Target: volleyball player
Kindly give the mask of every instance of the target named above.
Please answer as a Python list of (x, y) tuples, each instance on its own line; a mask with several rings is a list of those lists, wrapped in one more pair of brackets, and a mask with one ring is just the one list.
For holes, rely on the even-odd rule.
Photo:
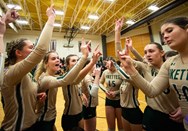
[(4, 16), (3, 14), (0, 18), (0, 86), (2, 85), (4, 74), (3, 76), (4, 67), (4, 63), (6, 55), (4, 44), (3, 37), (4, 39), (4, 34), (6, 30), (6, 26), (7, 24), (15, 21), (19, 16), (19, 14), (15, 11), (17, 10), (12, 9), (10, 10), (8, 10)]
[[(183, 121), (185, 130), (188, 130), (188, 109), (188, 103), (187, 91), (188, 87), (187, 78), (187, 72), (188, 68), (187, 64), (188, 58), (188, 18), (186, 17), (174, 17), (176, 18), (167, 19), (169, 20), (165, 21), (161, 27), (161, 32), (164, 40), (166, 44), (168, 44), (171, 49), (178, 51), (179, 54), (175, 56), (168, 59), (162, 66), (157, 76), (150, 82), (146, 80), (140, 75), (139, 75), (137, 71), (134, 67), (130, 58), (126, 53), (127, 52), (119, 52), (119, 57), (126, 71), (137, 86), (148, 96), (153, 97), (160, 94), (161, 93), (166, 89), (169, 87), (174, 89), (176, 92), (182, 112), (184, 117)], [(178, 117), (174, 117), (174, 114), (170, 114), (171, 119), (177, 120), (182, 119)]]
[[(98, 104), (98, 95), (99, 81), (101, 73), (101, 68), (96, 68), (96, 66), (95, 64), (82, 81), (81, 84), (82, 93), (86, 96), (86, 101), (83, 101), (83, 110), (84, 126), (84, 130), (87, 131), (95, 131), (96, 129), (96, 108)], [(88, 61), (86, 64), (87, 64), (90, 62)]]
[[(63, 112), (61, 124), (64, 131), (70, 130), (76, 127), (84, 128), (84, 124), (83, 120), (82, 111), (81, 89), (79, 86), (79, 85), (82, 80), (96, 63), (97, 62), (99, 57), (101, 54), (101, 53), (98, 49), (98, 45), (94, 50), (92, 58), (89, 64), (86, 65), (76, 77), (76, 79), (68, 85), (62, 87), (64, 99), (65, 101), (65, 107)], [(76, 64), (78, 60), (78, 56), (75, 54), (71, 54), (66, 57), (66, 61), (67, 71), (68, 71)], [(88, 45), (90, 43), (89, 41)]]
[[(55, 19), (55, 13), (52, 5), (47, 9), (46, 13), (48, 17), (48, 19), (41, 34), (37, 45), (34, 50), (33, 43), (26, 39), (21, 39), (9, 42), (7, 46), (7, 53), (8, 57), (7, 62), (7, 66), (4, 75), (3, 85), (1, 91), (4, 102), (4, 111), (5, 115), (2, 122), (1, 129), (7, 131), (14, 130), (18, 131), (19, 130), (35, 130), (36, 124), (35, 124), (38, 118), (38, 114), (35, 113), (35, 109), (37, 98), (37, 85), (29, 72), (39, 63), (47, 51), (49, 47), (49, 43), (51, 39), (53, 30), (53, 26)], [(43, 99), (46, 95), (42, 94), (39, 99)]]
[(106, 68), (107, 68), (105, 71), (104, 70), (100, 79), (100, 86), (106, 86), (106, 94), (105, 107), (107, 123), (108, 127), (108, 131), (114, 131), (116, 126), (116, 121), (117, 119), (117, 123), (118, 129), (119, 131), (123, 130), (122, 122), (121, 118), (121, 114), (120, 97), (120, 86), (122, 82), (123, 81), (121, 77), (114, 66), (113, 62), (115, 62), (115, 61), (112, 57), (108, 57), (107, 59), (106, 57)]

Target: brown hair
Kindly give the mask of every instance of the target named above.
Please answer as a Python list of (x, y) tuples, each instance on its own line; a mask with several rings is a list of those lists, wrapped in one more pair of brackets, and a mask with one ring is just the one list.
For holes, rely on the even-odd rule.
[(18, 39), (7, 43), (7, 48), (6, 49), (8, 58), (5, 60), (5, 67), (6, 67), (10, 65), (14, 65), (15, 64), (17, 59), (16, 54), (15, 55), (16, 50), (20, 50), (21, 51), (26, 44), (25, 41), (29, 39), (23, 38), (20, 39)]
[(178, 17), (174, 17), (169, 19), (165, 21), (162, 25), (169, 23), (175, 24), (176, 25), (182, 28), (183, 29), (187, 29), (188, 27), (188, 17), (184, 16), (176, 16)]

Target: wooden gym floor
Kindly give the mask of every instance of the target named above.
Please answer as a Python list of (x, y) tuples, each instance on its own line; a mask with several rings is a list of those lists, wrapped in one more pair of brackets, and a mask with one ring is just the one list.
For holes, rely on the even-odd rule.
[[(97, 107), (97, 130), (102, 131), (107, 131), (107, 126), (105, 114), (105, 95), (100, 89), (99, 91), (99, 105)], [(64, 106), (64, 102), (62, 93), (62, 89), (60, 88), (58, 89), (57, 100), (56, 106), (57, 112), (56, 125), (57, 130), (60, 131), (62, 130), (61, 125), (61, 117), (63, 112)], [(140, 107), (142, 110), (143, 111), (146, 105), (145, 100), (144, 94), (140, 91), (139, 93), (139, 97)], [(0, 103), (0, 126), (1, 124), (1, 123), (3, 119), (4, 115), (1, 102)], [(0, 97), (1, 99), (1, 95)]]

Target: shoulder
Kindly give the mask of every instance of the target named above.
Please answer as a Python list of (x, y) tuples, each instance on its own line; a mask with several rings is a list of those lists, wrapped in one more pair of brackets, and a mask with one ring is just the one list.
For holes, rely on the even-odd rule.
[(176, 62), (180, 60), (181, 60), (181, 58), (179, 54), (178, 55), (170, 57), (170, 58), (165, 61), (165, 64), (170, 64), (174, 62)]
[(103, 71), (103, 74), (105, 74), (109, 73), (109, 70), (107, 69)]
[(151, 65), (147, 63), (146, 62), (134, 61), (134, 65), (137, 70), (142, 70), (147, 68)]

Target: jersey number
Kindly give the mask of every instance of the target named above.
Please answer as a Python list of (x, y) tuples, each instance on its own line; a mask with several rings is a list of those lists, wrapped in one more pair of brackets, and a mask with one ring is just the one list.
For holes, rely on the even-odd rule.
[(176, 91), (178, 95), (178, 98), (181, 100), (183, 96), (184, 96), (187, 101), (188, 101), (188, 87), (186, 86), (182, 86), (182, 89), (181, 87), (183, 94), (183, 95), (179, 93), (177, 86), (178, 85), (173, 84), (173, 86)]
[(111, 87), (115, 87), (116, 86), (115, 81), (108, 81), (108, 85)]

